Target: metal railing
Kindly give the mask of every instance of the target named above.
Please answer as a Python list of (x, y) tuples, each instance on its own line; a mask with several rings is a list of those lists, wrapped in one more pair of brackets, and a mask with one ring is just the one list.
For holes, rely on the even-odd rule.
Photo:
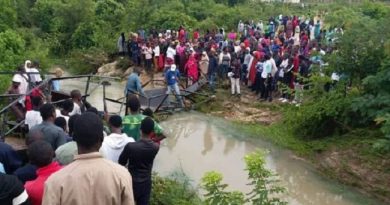
[[(34, 89), (38, 88), (39, 89), (47, 88), (49, 95), (51, 95), (52, 89), (51, 90), (53, 80), (60, 80), (76, 79), (85, 78), (87, 79), (84, 92), (83, 98), (86, 99), (89, 95), (89, 93), (92, 93), (95, 89), (99, 87), (103, 79), (118, 80), (120, 79), (113, 77), (99, 76), (90, 74), (88, 75), (82, 75), (63, 77), (56, 77), (54, 78), (50, 77), (42, 81), (43, 82), (36, 86), (31, 86), (32, 88), (25, 94), (1, 94), (0, 99), (9, 98), (13, 98), (18, 97), (0, 110), (0, 117), (1, 121), (0, 130), (0, 141), (4, 141), (4, 137), (8, 135), (14, 131), (18, 128), (24, 125), (24, 120), (18, 121), (17, 122), (9, 120), (8, 114), (11, 107), (16, 105), (27, 96), (31, 95)], [(90, 92), (90, 84), (92, 78), (99, 78), (99, 81), (96, 87)], [(0, 71), (0, 75), (8, 75), (21, 74), (19, 72)], [(58, 104), (62, 102), (67, 99), (60, 100), (53, 102), (51, 102), (49, 97), (48, 102), (54, 104)], [(29, 74), (35, 74), (34, 72)], [(31, 82), (28, 83), (31, 85)]]

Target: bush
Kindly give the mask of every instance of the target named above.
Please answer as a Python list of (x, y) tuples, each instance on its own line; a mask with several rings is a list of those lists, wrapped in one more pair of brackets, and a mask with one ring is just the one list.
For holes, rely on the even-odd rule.
[(152, 205), (171, 205), (175, 204), (186, 205), (200, 205), (201, 201), (197, 194), (196, 190), (191, 187), (190, 182), (188, 178), (182, 174), (174, 174), (170, 177), (163, 178), (159, 176), (155, 173), (153, 173), (152, 178), (152, 191), (150, 203)]
[(250, 203), (255, 205), (259, 204), (278, 205), (287, 204), (276, 196), (285, 192), (286, 190), (278, 185), (279, 181), (277, 176), (269, 170), (265, 168), (265, 156), (267, 152), (261, 151), (255, 152), (245, 156), (246, 169), (244, 170), (248, 171), (248, 178), (250, 181), (249, 185), (253, 185), (252, 191), (244, 195), (242, 192), (236, 191), (229, 192), (225, 190), (228, 186), (227, 184), (221, 184), (223, 178), (220, 173), (212, 171), (205, 174), (202, 179), (202, 188), (206, 190), (205, 199), (206, 204), (215, 205), (213, 204), (234, 205), (241, 205), (246, 203)]
[[(351, 98), (340, 91), (336, 90), (331, 91), (323, 94), (315, 99), (311, 99), (305, 102), (304, 105), (298, 108), (294, 106), (287, 108), (285, 119), (287, 123), (297, 137), (298, 136), (308, 138), (316, 138), (328, 136), (338, 132), (343, 132), (349, 129), (346, 124), (345, 120), (347, 115), (350, 114), (350, 110)], [(342, 88), (342, 85), (338, 86)]]
[(117, 70), (118, 69), (122, 69), (120, 70), (126, 71), (132, 64), (130, 60), (127, 58), (126, 57), (118, 59), (118, 61), (116, 65)]
[(108, 57), (107, 53), (99, 49), (95, 48), (90, 48), (92, 49), (82, 50), (76, 50), (74, 51), (70, 54), (68, 64), (66, 65), (70, 70), (73, 74), (87, 74), (96, 73), (98, 68), (104, 64), (108, 62)]

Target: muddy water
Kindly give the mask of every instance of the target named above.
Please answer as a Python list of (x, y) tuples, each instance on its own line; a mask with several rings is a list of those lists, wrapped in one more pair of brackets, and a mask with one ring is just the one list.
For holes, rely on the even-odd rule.
[[(155, 161), (154, 170), (163, 175), (169, 175), (174, 172), (183, 171), (192, 181), (195, 186), (199, 184), (201, 178), (205, 172), (214, 170), (223, 174), (225, 183), (229, 184), (231, 190), (239, 190), (247, 193), (251, 188), (247, 184), (247, 176), (244, 170), (245, 166), (243, 159), (244, 155), (259, 149), (266, 149), (270, 151), (267, 157), (267, 166), (281, 176), (282, 185), (288, 189), (288, 195), (285, 199), (291, 204), (296, 205), (300, 204), (327, 205), (349, 205), (353, 204), (364, 205), (372, 204), (379, 205), (379, 202), (366, 198), (351, 188), (323, 178), (308, 164), (296, 158), (291, 152), (280, 149), (262, 140), (249, 140), (236, 130), (232, 129), (228, 122), (224, 120), (193, 112), (176, 114), (161, 124), (167, 132), (168, 138), (163, 143)], [(102, 85), (95, 88), (97, 84), (91, 83), (91, 90), (95, 91), (91, 93), (87, 100), (100, 110), (103, 110), (102, 91)], [(110, 82), (113, 84), (107, 87), (107, 97), (117, 99), (123, 96), (123, 89), (124, 85), (117, 82)], [(74, 89), (79, 89), (84, 92), (85, 80), (68, 80), (62, 82), (62, 88), (67, 91)], [(120, 105), (107, 102), (109, 111), (115, 113), (119, 111)]]
[[(91, 82), (88, 93), (87, 101), (91, 103), (95, 107), (102, 112), (104, 107), (103, 100), (103, 86), (95, 82)], [(83, 95), (84, 95), (86, 84), (86, 77), (81, 79), (73, 79), (65, 80), (61, 81), (61, 91), (65, 92), (70, 93), (71, 90), (76, 89), (80, 90)], [(123, 91), (125, 86), (126, 85), (116, 81), (110, 80), (111, 85), (106, 87), (106, 97), (117, 100), (125, 95)], [(120, 112), (120, 106), (119, 104), (106, 101), (109, 112), (116, 113)], [(122, 109), (122, 113), (124, 113), (124, 106)]]
[(162, 124), (167, 132), (169, 137), (162, 143), (160, 151), (155, 162), (155, 170), (163, 175), (168, 175), (173, 172), (178, 171), (182, 171), (186, 174), (193, 180), (194, 184), (199, 184), (200, 179), (205, 172), (213, 170), (220, 172), (224, 175), (224, 182), (230, 185), (230, 190), (238, 190), (248, 192), (250, 188), (247, 184), (247, 176), (244, 170), (245, 166), (243, 159), (244, 155), (259, 149), (268, 149), (270, 152), (267, 158), (267, 167), (273, 170), (280, 175), (282, 181), (282, 185), (288, 189), (288, 196), (286, 200), (291, 204), (335, 205), (366, 204), (378, 204), (378, 202), (367, 199), (351, 189), (337, 184), (337, 183), (326, 180), (318, 175), (312, 167), (298, 159), (288, 151), (284, 151), (260, 140), (245, 140), (243, 135), (231, 129), (226, 121), (197, 113), (184, 113), (173, 116)]

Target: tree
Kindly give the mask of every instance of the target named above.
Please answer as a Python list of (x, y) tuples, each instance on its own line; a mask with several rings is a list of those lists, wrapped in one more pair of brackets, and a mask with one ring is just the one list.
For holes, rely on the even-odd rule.
[(0, 8), (2, 9), (0, 13), (0, 32), (4, 31), (8, 29), (13, 29), (16, 23), (17, 18), (17, 14), (16, 10), (15, 5), (12, 0), (1, 0), (0, 3)]

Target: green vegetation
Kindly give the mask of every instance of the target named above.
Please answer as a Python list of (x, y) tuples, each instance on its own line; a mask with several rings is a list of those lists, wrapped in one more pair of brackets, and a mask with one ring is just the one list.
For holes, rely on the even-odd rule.
[[(390, 9), (387, 4), (369, 1), (346, 5), (343, 0), (330, 4), (311, 4), (304, 8), (299, 5), (274, 3), (270, 4), (246, 0), (200, 0), (196, 1), (182, 0), (52, 0), (1, 0), (0, 5), (1, 10), (0, 17), (0, 71), (12, 71), (27, 59), (40, 61), (43, 70), (47, 70), (56, 65), (60, 65), (77, 74), (92, 73), (101, 65), (110, 61), (116, 50), (116, 42), (121, 32), (128, 34), (142, 28), (148, 32), (151, 28), (160, 29), (176, 29), (182, 24), (189, 32), (197, 28), (203, 30), (223, 27), (225, 30), (236, 29), (238, 20), (264, 20), (280, 14), (313, 16), (319, 14), (324, 18), (325, 28), (344, 27), (344, 33), (336, 42), (337, 51), (324, 59), (330, 65), (322, 71), (314, 67), (304, 94), (304, 102), (300, 107), (275, 105), (269, 106), (270, 110), (283, 112), (283, 120), (270, 126), (262, 126), (251, 124), (239, 127), (252, 135), (266, 137), (279, 144), (294, 150), (305, 156), (315, 157), (312, 153), (322, 153), (334, 149), (352, 149), (365, 162), (370, 163), (387, 160), (390, 153), (390, 29)], [(332, 72), (341, 73), (341, 80), (327, 92), (322, 88), (331, 81), (329, 77)], [(213, 104), (199, 108), (205, 112), (223, 110), (221, 104)], [(9, 85), (9, 76), (0, 76), (0, 89), (3, 93)], [(180, 185), (174, 180), (161, 179), (162, 184)], [(178, 201), (156, 202), (156, 204), (178, 204)], [(175, 189), (169, 190), (171, 198), (175, 199)], [(124, 68), (129, 62), (121, 61), (118, 66)], [(190, 194), (185, 197), (187, 203), (193, 199)], [(253, 107), (260, 107), (265, 105), (255, 103)], [(235, 198), (240, 198), (237, 194), (233, 194)]]
[(150, 205), (169, 205), (173, 204), (188, 205), (193, 205), (202, 204), (197, 192), (191, 185), (189, 180), (184, 174), (180, 174), (176, 173), (169, 177), (160, 177), (155, 172), (152, 176), (152, 191)]
[[(326, 19), (327, 27), (333, 25), (344, 26), (348, 29), (353, 29), (357, 22), (369, 28), (373, 28), (371, 23), (365, 24), (368, 17), (379, 21), (385, 19), (389, 13), (383, 4), (375, 3), (354, 4), (347, 7), (340, 3), (326, 4), (311, 4), (304, 8), (297, 4), (283, 4), (279, 3), (269, 4), (257, 1), (241, 0), (201, 0), (197, 1), (179, 0), (87, 0), (80, 1), (76, 0), (5, 0), (0, 3), (2, 10), (0, 21), (0, 51), (4, 54), (1, 58), (0, 65), (0, 70), (14, 70), (16, 66), (23, 63), (25, 59), (40, 60), (43, 69), (49, 69), (55, 65), (63, 66), (78, 74), (93, 73), (101, 65), (110, 61), (116, 50), (116, 42), (121, 32), (125, 32), (127, 37), (130, 32), (135, 32), (142, 27), (147, 32), (151, 29), (176, 29), (183, 24), (188, 31), (192, 31), (197, 28), (201, 30), (223, 28), (227, 30), (236, 29), (238, 20), (265, 20), (272, 16), (281, 14), (288, 15), (298, 15), (313, 16), (321, 13)], [(366, 33), (372, 31), (365, 28), (357, 27)], [(0, 89), (4, 91), (6, 84), (0, 84)], [(385, 34), (387, 27), (382, 27)], [(367, 64), (373, 67), (377, 64)], [(365, 40), (358, 42), (364, 44)], [(382, 25), (386, 25), (384, 21)], [(350, 68), (354, 68), (351, 64)]]
[(178, 172), (173, 174), (169, 177), (162, 178), (155, 173), (152, 176), (152, 192), (150, 205), (168, 205), (172, 204), (189, 205), (207, 204), (212, 205), (224, 204), (229, 205), (256, 204), (269, 205), (281, 205), (287, 203), (278, 198), (282, 194), (286, 192), (285, 188), (279, 186), (279, 177), (265, 167), (265, 159), (267, 152), (260, 150), (245, 156), (246, 168), (248, 175), (249, 183), (253, 188), (251, 192), (246, 194), (239, 191), (226, 191), (228, 184), (222, 184), (223, 177), (220, 173), (213, 171), (205, 173), (201, 181), (201, 188), (206, 191), (203, 199), (199, 198), (197, 191), (191, 186), (190, 181), (184, 173)]
[(250, 193), (245, 194), (239, 191), (228, 191), (224, 190), (229, 186), (226, 184), (222, 184), (223, 177), (220, 173), (212, 171), (206, 173), (202, 179), (202, 188), (206, 190), (205, 199), (206, 204), (214, 205), (215, 204), (240, 205), (245, 203), (267, 205), (277, 205), (288, 204), (276, 196), (286, 192), (285, 188), (278, 186), (279, 181), (276, 175), (269, 170), (265, 168), (265, 156), (268, 152), (260, 151), (256, 152), (252, 153), (245, 156), (246, 168), (252, 189)]

